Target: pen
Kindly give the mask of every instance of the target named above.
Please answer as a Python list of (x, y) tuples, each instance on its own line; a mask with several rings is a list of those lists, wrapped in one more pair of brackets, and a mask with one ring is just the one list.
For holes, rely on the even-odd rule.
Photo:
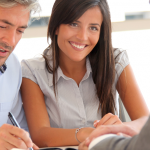
[[(9, 111), (8, 116), (13, 125), (19, 128), (20, 128), (20, 126), (15, 118), (11, 112), (10, 113)], [(32, 146), (31, 148), (27, 148), (30, 150), (33, 150)]]

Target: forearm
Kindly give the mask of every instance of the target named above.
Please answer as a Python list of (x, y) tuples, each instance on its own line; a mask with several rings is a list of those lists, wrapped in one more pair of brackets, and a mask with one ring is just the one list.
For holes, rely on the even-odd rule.
[(89, 149), (92, 150), (125, 150), (127, 146), (130, 141), (129, 137), (128, 139), (124, 137), (114, 136), (113, 137), (109, 137), (101, 141), (96, 144), (91, 148)]
[(66, 129), (56, 128), (44, 127), (46, 128), (41, 128), (37, 133), (37, 134), (33, 140), (39, 147), (52, 147), (59, 146), (74, 145), (78, 145), (78, 143), (75, 138), (75, 130), (77, 129)]
[(124, 122), (125, 125), (127, 125), (133, 129), (138, 133), (140, 132), (142, 128), (145, 124), (148, 119), (148, 116), (143, 116), (145, 117), (142, 117), (133, 121), (129, 122)]
[(127, 138), (122, 136), (116, 136), (107, 138), (103, 140), (98, 143), (91, 149), (89, 150), (98, 150), (102, 149), (103, 150), (103, 149), (112, 150), (139, 150), (143, 149), (145, 150), (149, 150), (150, 144), (149, 140), (150, 136), (150, 117), (149, 119), (139, 134), (131, 138)]
[[(40, 147), (53, 147), (60, 146), (75, 145), (79, 145), (79, 144), (75, 137), (75, 133), (76, 129), (67, 129), (57, 128), (43, 127), (37, 132), (33, 136), (33, 132), (31, 136), (35, 144), (36, 144)], [(86, 139), (89, 135), (94, 129), (95, 128), (84, 128), (78, 132), (77, 135), (78, 140), (81, 142)]]

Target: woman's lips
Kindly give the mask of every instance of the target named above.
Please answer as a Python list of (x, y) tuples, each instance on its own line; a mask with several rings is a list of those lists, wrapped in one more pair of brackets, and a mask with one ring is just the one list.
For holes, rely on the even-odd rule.
[(89, 45), (77, 43), (75, 42), (71, 42), (70, 40), (69, 44), (70, 42), (71, 46), (77, 50), (82, 50)]

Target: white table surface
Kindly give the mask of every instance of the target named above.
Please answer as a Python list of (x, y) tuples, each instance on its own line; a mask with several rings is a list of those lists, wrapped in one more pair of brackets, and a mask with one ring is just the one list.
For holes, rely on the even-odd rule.
[[(73, 148), (78, 149), (78, 146), (67, 146), (63, 147), (57, 147), (60, 148), (63, 150), (65, 150), (67, 148)], [(42, 148), (40, 149), (42, 150)]]
[[(57, 147), (60, 148), (63, 150), (65, 150), (65, 148), (73, 148), (78, 149), (78, 146), (69, 146), (65, 147)], [(14, 149), (10, 149), (13, 150), (26, 150), (24, 149), (12, 148)], [(44, 149), (45, 148), (40, 148), (40, 150)]]

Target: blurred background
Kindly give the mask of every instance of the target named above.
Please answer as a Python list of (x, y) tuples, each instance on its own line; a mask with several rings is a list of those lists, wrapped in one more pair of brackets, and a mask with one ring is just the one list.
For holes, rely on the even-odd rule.
[[(108, 0), (109, 5), (111, 14), (112, 26), (112, 32), (113, 30), (112, 36), (113, 46), (119, 48), (126, 49), (128, 53), (129, 59), (139, 86), (150, 110), (150, 41), (149, 43), (150, 37), (150, 9), (149, 0)], [(40, 14), (40, 19), (34, 20), (39, 17), (39, 15), (33, 15), (32, 19), (29, 24), (29, 28), (25, 32), (22, 39), (18, 44), (14, 52), (18, 56), (19, 60), (31, 58), (41, 54), (48, 45), (46, 35), (47, 37), (47, 26), (51, 12), (53, 4), (55, 0), (39, 0), (42, 8), (42, 13)]]

